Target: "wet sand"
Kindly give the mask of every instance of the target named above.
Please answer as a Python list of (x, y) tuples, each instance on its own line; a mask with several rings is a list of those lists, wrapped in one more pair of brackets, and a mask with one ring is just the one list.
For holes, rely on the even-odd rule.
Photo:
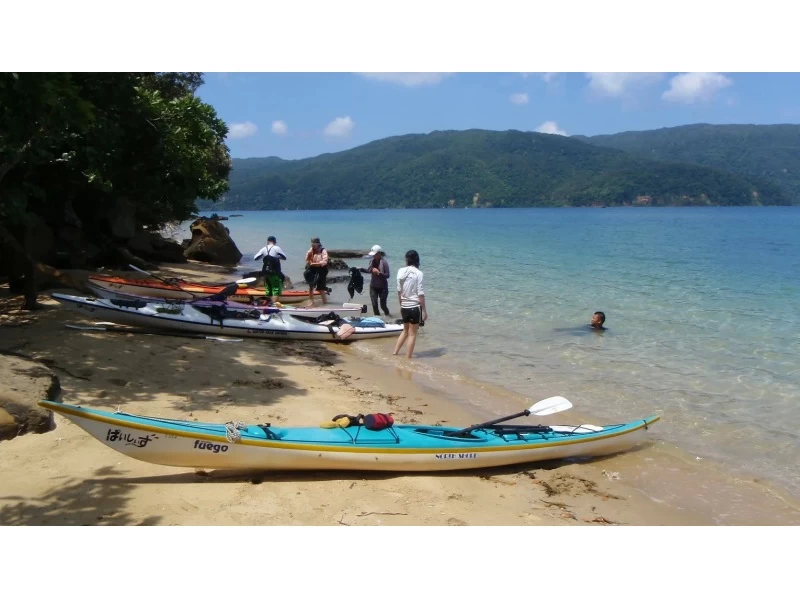
[[(0, 525), (679, 525), (792, 523), (795, 504), (755, 483), (753, 499), (763, 507), (763, 514), (734, 504), (727, 514), (700, 497), (697, 505), (673, 500), (677, 484), (701, 489), (713, 483), (737, 483), (707, 467), (686, 462), (685, 457), (658, 442), (626, 454), (584, 463), (552, 462), (453, 473), (421, 474), (346, 472), (277, 473), (206, 471), (158, 466), (133, 460), (109, 449), (57, 414), (57, 428), (50, 433), (25, 435), (0, 444)], [(234, 420), (282, 425), (316, 425), (340, 413), (392, 412), (399, 423), (465, 425), (525, 408), (524, 398), (471, 381), (422, 380), (401, 356), (394, 362), (372, 359), (353, 346), (324, 343), (246, 339), (235, 343), (126, 333), (82, 331), (65, 328), (64, 323), (90, 324), (83, 315), (63, 307), (43, 293), (44, 310), (32, 313), (17, 310), (22, 298), (8, 296), (7, 288), (0, 288), (0, 349), (31, 357), (48, 365), (61, 379), (63, 402), (170, 418), (222, 422)], [(191, 264), (162, 269), (159, 274), (216, 280), (225, 277), (226, 269)], [(493, 392), (492, 413), (480, 402), (470, 400), (471, 394)], [(389, 354), (394, 339), (379, 341)], [(587, 416), (576, 409), (568, 423)]]

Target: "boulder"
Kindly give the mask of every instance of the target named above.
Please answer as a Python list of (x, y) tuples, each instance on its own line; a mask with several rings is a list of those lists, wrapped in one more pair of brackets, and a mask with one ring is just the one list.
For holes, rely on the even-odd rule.
[(238, 264), (242, 255), (231, 238), (228, 229), (217, 220), (213, 218), (201, 217), (193, 222), (190, 227), (192, 237), (183, 254), (186, 258), (207, 263), (222, 265), (229, 265)]
[(164, 238), (158, 233), (151, 231), (141, 230), (128, 242), (128, 246), (131, 252), (140, 257), (160, 262), (177, 263), (184, 263), (187, 261), (184, 255), (184, 247), (175, 241)]
[(359, 258), (367, 256), (369, 252), (369, 249), (362, 250), (352, 249), (328, 249), (327, 251), (330, 258)]
[(81, 228), (69, 224), (58, 229), (56, 236), (55, 254), (53, 263), (57, 268), (74, 269), (88, 269), (102, 261), (102, 253), (101, 249), (89, 241)]
[(37, 401), (44, 399), (59, 401), (60, 387), (59, 379), (49, 368), (35, 361), (15, 355), (0, 354), (0, 441), (11, 439), (26, 433), (46, 433), (54, 428), (53, 413), (38, 406)]
[(348, 270), (349, 268), (348, 264), (342, 259), (338, 258), (330, 258), (328, 264), (329, 270)]

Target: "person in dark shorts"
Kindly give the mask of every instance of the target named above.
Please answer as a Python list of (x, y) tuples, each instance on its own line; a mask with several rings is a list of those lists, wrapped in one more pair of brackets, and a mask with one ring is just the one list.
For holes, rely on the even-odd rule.
[(368, 268), (360, 268), (360, 272), (371, 273), (370, 288), (370, 296), (374, 314), (380, 316), (378, 305), (379, 299), (381, 308), (386, 316), (391, 316), (387, 304), (389, 287), (388, 282), (390, 275), (389, 265), (385, 257), (385, 253), (379, 245), (374, 245), (369, 253), (372, 258)]
[(404, 329), (397, 341), (393, 354), (397, 356), (407, 339), (408, 343), (406, 354), (407, 358), (411, 358), (414, 350), (418, 330), (420, 325), (424, 324), (428, 317), (425, 300), (423, 282), (423, 273), (419, 270), (420, 260), (418, 253), (414, 250), (410, 250), (405, 254), (406, 265), (397, 272), (397, 289)]
[(316, 237), (311, 239), (311, 246), (306, 255), (306, 270), (304, 274), (304, 278), (309, 285), (309, 298), (313, 306), (314, 304), (313, 291), (316, 289), (321, 295), (323, 304), (327, 304), (327, 284), (328, 262), (329, 260), (327, 250), (322, 246), (319, 238)]

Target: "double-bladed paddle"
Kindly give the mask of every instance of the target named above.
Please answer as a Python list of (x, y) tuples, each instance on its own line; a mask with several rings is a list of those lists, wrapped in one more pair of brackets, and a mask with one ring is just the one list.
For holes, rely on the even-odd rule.
[(529, 408), (521, 412), (479, 424), (474, 425), (464, 429), (450, 433), (449, 436), (464, 436), (474, 430), (489, 426), (520, 417), (533, 415), (540, 416), (544, 416), (549, 415), (570, 409), (573, 406), (571, 402), (562, 396), (554, 396), (540, 401), (536, 403)]

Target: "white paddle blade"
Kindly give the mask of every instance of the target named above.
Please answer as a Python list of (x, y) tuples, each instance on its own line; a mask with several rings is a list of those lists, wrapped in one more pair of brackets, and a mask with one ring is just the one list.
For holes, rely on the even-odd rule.
[(555, 396), (543, 400), (536, 403), (528, 409), (531, 415), (543, 416), (552, 414), (567, 410), (573, 407), (572, 402), (561, 396)]
[(250, 284), (256, 281), (256, 277), (247, 277), (249, 278), (241, 279), (236, 281), (236, 284)]

